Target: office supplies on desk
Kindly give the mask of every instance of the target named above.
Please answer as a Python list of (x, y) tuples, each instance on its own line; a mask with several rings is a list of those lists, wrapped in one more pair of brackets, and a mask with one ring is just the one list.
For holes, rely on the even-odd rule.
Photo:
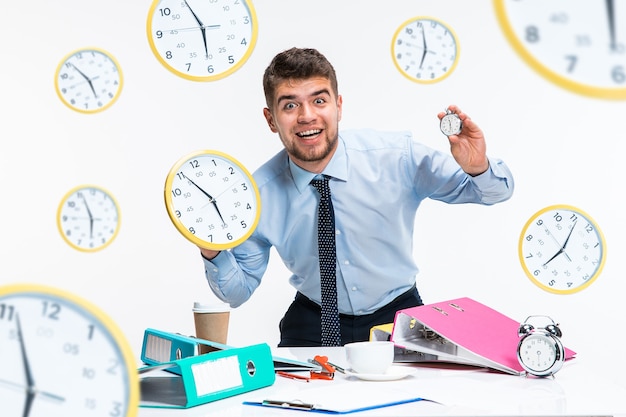
[[(232, 349), (234, 347), (212, 341), (151, 328), (147, 328), (144, 333), (141, 355), (142, 362), (149, 365), (155, 365), (202, 354), (201, 350), (210, 352), (228, 349)], [(317, 365), (290, 359), (273, 356), (275, 370), (280, 371), (317, 371), (321, 368)], [(175, 373), (178, 368), (173, 368), (168, 371)]]
[[(151, 365), (139, 369), (141, 394), (140, 407), (153, 408), (188, 408), (229, 397), (272, 385), (275, 380), (274, 366), (269, 346), (265, 343), (241, 348), (232, 348), (195, 356), (191, 356), (166, 363)], [(156, 373), (162, 370), (171, 371), (166, 375)]]
[[(522, 375), (524, 371), (518, 361), (516, 352), (519, 341), (518, 331), (520, 323), (493, 309), (470, 298), (465, 297), (452, 300), (401, 310), (396, 313), (391, 339), (397, 346), (434, 356), (434, 361), (450, 362), (485, 367), (511, 374)], [(566, 359), (575, 357), (575, 351), (565, 348)]]
[(244, 405), (271, 407), (328, 414), (348, 414), (380, 408), (391, 407), (397, 405), (420, 401), (439, 404), (435, 401), (419, 397), (414, 393), (402, 389), (390, 382), (385, 382), (386, 385), (374, 384), (370, 382), (355, 381), (346, 383), (324, 385), (319, 388), (303, 389), (298, 392), (296, 398), (292, 398), (288, 393), (282, 394), (286, 398), (281, 398), (280, 393), (272, 395), (272, 398), (267, 398), (257, 401), (244, 401)]
[[(396, 345), (394, 347), (394, 363), (411, 363), (428, 362), (437, 360), (437, 356), (421, 352), (418, 352)], [(370, 329), (370, 341), (390, 341), (393, 330), (394, 323), (388, 323), (375, 326)]]

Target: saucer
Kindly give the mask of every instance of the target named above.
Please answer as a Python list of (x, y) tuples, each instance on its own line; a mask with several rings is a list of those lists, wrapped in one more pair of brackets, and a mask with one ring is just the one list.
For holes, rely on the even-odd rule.
[(391, 366), (386, 372), (382, 374), (378, 374), (358, 373), (350, 369), (345, 369), (345, 374), (348, 376), (352, 376), (362, 380), (369, 381), (390, 381), (402, 379), (414, 373), (415, 373), (415, 369), (410, 367), (404, 366)]

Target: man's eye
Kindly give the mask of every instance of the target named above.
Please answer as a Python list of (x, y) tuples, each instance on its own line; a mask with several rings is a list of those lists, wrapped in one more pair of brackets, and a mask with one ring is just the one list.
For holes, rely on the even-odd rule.
[(316, 104), (324, 104), (325, 102), (326, 101), (322, 98), (317, 98), (315, 101)]
[(288, 110), (294, 109), (296, 107), (295, 103), (287, 103), (284, 108)]

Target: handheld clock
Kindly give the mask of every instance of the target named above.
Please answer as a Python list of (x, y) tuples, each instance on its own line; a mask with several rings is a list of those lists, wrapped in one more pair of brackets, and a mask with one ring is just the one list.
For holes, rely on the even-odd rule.
[(123, 77), (117, 60), (110, 54), (102, 49), (94, 48), (84, 48), (72, 52), (63, 58), (56, 71), (55, 78), (55, 86), (57, 94), (63, 103), (73, 110), (83, 113), (97, 113), (110, 107), (119, 97), (122, 89)]
[(442, 118), (440, 122), (440, 129), (444, 135), (448, 136), (457, 135), (462, 131), (463, 123), (459, 116), (455, 113), (448, 109), (446, 109), (445, 112), (446, 113)]
[(602, 271), (606, 257), (606, 246), (604, 237), (599, 227), (589, 215), (576, 207), (565, 205), (555, 205), (544, 208), (532, 216), (524, 226), (520, 235), (518, 253), (521, 264), (526, 274), (534, 284), (547, 291), (558, 294), (569, 294), (582, 290), (592, 284)]
[(459, 46), (456, 35), (448, 25), (437, 19), (430, 17), (414, 17), (401, 24), (393, 36), (391, 48), (393, 62), (400, 73), (412, 81), (419, 83), (434, 83), (443, 80), (453, 72), (457, 65), (459, 56)]
[(57, 211), (57, 225), (62, 238), (72, 247), (80, 251), (91, 252), (101, 250), (110, 244), (118, 234), (120, 226), (120, 210), (117, 202), (111, 193), (101, 187), (92, 185), (81, 185), (70, 190), (62, 199)]
[(200, 81), (213, 81), (226, 77), (240, 68), (250, 56), (255, 46), (258, 34), (258, 27), (256, 14), (250, 0), (230, 0), (210, 1), (188, 0), (153, 0), (148, 14), (147, 33), (150, 46), (156, 57), (163, 66), (176, 75), (189, 80)]
[[(517, 347), (517, 357), (519, 362), (522, 367), (528, 374), (541, 377), (552, 376), (561, 369), (565, 360), (565, 350), (560, 338), (562, 334), (557, 324), (550, 318), (546, 316), (529, 316), (520, 326), (518, 333), (520, 340)], [(531, 319), (535, 320), (540, 317), (547, 319), (550, 323), (538, 329), (530, 323)]]
[(624, 32), (619, 30), (626, 22), (626, 8), (620, 6), (620, 2), (609, 0), (602, 2), (590, 2), (582, 0), (567, 0), (546, 2), (536, 1), (494, 0), (496, 16), (507, 39), (519, 56), (535, 71), (549, 81), (570, 91), (587, 96), (606, 99), (626, 99), (626, 66), (624, 59), (626, 52), (626, 40)]
[(171, 169), (166, 178), (164, 195), (167, 212), (174, 225), (182, 235), (197, 246), (214, 250), (222, 250), (234, 247), (246, 240), (256, 228), (260, 217), (261, 204), (259, 191), (253, 177), (243, 165), (232, 157), (222, 152), (206, 150), (192, 153), (179, 159)]
[(0, 358), (0, 400), (3, 415), (36, 417), (57, 416), (133, 417), (137, 415), (139, 400), (139, 386), (134, 357), (129, 345), (119, 328), (100, 309), (73, 294), (55, 288), (28, 284), (0, 286), (0, 344), (2, 351)]

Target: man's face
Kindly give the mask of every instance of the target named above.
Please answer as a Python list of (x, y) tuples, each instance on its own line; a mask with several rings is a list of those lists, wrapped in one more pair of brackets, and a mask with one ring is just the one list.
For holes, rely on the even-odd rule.
[(342, 101), (341, 96), (335, 97), (328, 79), (320, 77), (315, 77), (303, 80), (294, 80), (286, 81), (278, 85), (271, 110), (265, 107), (264, 114), (271, 130), (278, 134), (286, 150), (293, 161), (302, 168), (312, 172), (321, 172), (329, 162), (337, 146), (338, 134), (338, 123), (341, 119)]

